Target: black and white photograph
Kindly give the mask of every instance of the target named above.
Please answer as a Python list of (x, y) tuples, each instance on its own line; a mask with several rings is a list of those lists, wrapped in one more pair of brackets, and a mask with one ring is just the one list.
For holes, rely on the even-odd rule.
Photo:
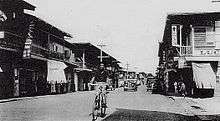
[(0, 121), (220, 121), (220, 0), (0, 0)]

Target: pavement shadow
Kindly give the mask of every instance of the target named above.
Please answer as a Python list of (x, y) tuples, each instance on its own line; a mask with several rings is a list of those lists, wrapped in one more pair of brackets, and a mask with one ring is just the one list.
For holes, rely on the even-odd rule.
[(218, 116), (190, 116), (179, 114), (165, 112), (153, 111), (143, 110), (139, 110), (121, 109), (116, 109), (116, 111), (104, 118), (102, 121), (203, 121), (203, 119), (207, 119), (213, 121), (219, 121), (220, 119), (220, 115)]

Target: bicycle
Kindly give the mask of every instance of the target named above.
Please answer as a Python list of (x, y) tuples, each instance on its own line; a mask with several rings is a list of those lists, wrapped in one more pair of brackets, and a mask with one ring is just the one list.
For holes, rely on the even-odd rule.
[(103, 85), (108, 85), (106, 84), (91, 84), (90, 82), (90, 85), (97, 86), (99, 86), (99, 91), (97, 95), (96, 94), (95, 99), (94, 101), (92, 113), (93, 121), (97, 119), (100, 113), (101, 117), (105, 115), (106, 111), (106, 103), (105, 99), (104, 99), (106, 95), (103, 91), (103, 87), (104, 89)]

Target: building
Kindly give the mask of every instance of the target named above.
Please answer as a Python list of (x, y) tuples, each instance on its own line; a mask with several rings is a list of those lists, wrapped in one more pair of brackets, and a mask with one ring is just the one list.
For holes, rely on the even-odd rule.
[[(24, 12), (25, 9), (34, 11), (36, 7), (22, 0), (0, 0), (0, 56), (1, 54), (0, 63), (0, 98), (6, 98), (24, 96), (29, 96), (51, 94), (64, 93), (68, 92), (89, 90), (88, 83), (92, 75), (92, 71), (98, 69), (100, 62), (100, 49), (89, 43), (69, 43), (68, 39), (72, 38), (70, 34), (65, 32), (32, 14)], [(103, 62), (113, 77), (113, 82), (117, 81), (117, 69), (119, 68), (117, 60), (105, 52), (103, 52)], [(115, 82), (115, 87), (118, 85)]]
[[(76, 47), (75, 51), (74, 49), (76, 61), (75, 63), (78, 64), (79, 67), (74, 69), (77, 71), (77, 76), (75, 80), (76, 90), (81, 91), (89, 90), (88, 84), (91, 80), (93, 76), (93, 71), (98, 69), (100, 65), (100, 52), (101, 50), (97, 47), (90, 43), (73, 43)], [(119, 61), (116, 60), (116, 59), (105, 52), (103, 50), (103, 59), (102, 63), (104, 63), (105, 67), (108, 69), (111, 76), (111, 77), (114, 87), (118, 87), (117, 80), (118, 82), (117, 75), (117, 71), (119, 68), (119, 64), (118, 66)]]
[(158, 77), (163, 84), (162, 88), (167, 92), (174, 92), (174, 82), (184, 82), (188, 95), (195, 95), (200, 96), (204, 95), (209, 96), (213, 96), (216, 83), (218, 81), (220, 73), (220, 62), (219, 64), (220, 58), (220, 12), (208, 12), (206, 13), (182, 13), (168, 14), (167, 18), (162, 42), (159, 45), (159, 49), (158, 54), (159, 58)]
[(0, 97), (4, 98), (22, 96), (29, 96), (46, 94), (67, 92), (74, 91), (74, 68), (78, 66), (75, 65), (75, 60), (73, 51), (74, 45), (73, 45), (65, 40), (67, 38), (71, 38), (71, 35), (59, 29), (37, 17), (33, 15), (28, 14), (24, 12), (24, 9), (32, 10), (36, 7), (22, 0), (0, 0), (0, 55), (2, 56), (0, 59)]
[(24, 14), (24, 9), (33, 10), (35, 9), (35, 6), (33, 6), (26, 2), (21, 0), (1, 0), (0, 3), (0, 56), (1, 54), (0, 63), (0, 98), (6, 98), (10, 97), (17, 96), (19, 95), (17, 90), (19, 89), (18, 82), (19, 79), (18, 74), (18, 68), (17, 66), (21, 64), (20, 62), (22, 57), (24, 44), (25, 42), (25, 35), (27, 35), (27, 29), (28, 31), (26, 24), (23, 20)]

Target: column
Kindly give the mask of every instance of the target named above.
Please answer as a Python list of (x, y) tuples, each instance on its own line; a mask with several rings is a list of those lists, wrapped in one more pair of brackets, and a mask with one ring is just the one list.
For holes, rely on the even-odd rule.
[(184, 26), (180, 25), (180, 54), (182, 54), (180, 55), (185, 54), (185, 50), (181, 50), (184, 49), (183, 47), (182, 49), (183, 44), (182, 43), (182, 27)]
[(194, 27), (193, 29), (192, 25), (190, 25), (191, 29), (191, 36), (192, 48), (192, 54), (194, 57)]
[(75, 91), (79, 91), (78, 86), (78, 77), (77, 72), (74, 72), (74, 79)]
[(19, 95), (19, 70), (20, 69), (16, 68), (14, 70), (14, 81), (15, 79), (14, 86), (14, 97), (18, 97)]

